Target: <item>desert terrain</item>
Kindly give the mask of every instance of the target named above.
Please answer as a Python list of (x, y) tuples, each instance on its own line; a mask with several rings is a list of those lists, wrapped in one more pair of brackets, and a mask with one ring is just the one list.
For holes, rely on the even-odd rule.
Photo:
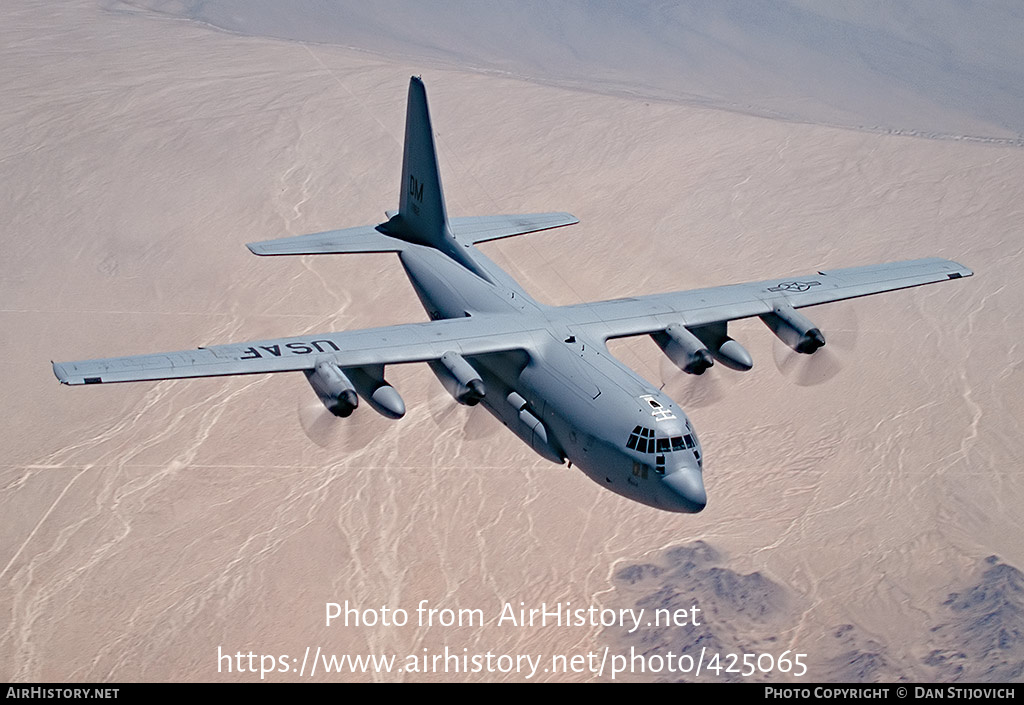
[[(0, 571), (0, 681), (259, 681), (260, 655), (275, 656), (267, 680), (611, 680), (609, 670), (549, 668), (555, 656), (684, 652), (806, 654), (807, 680), (1020, 680), (1024, 675), (1024, 454), (1021, 449), (1024, 390), (1022, 255), (1024, 156), (1019, 38), (1024, 19), (1011, 5), (989, 4), (974, 18), (943, 2), (916, 35), (892, 15), (817, 17), (829, 31), (779, 37), (717, 15), (704, 18), (698, 36), (734, 39), (728, 51), (691, 58), (690, 77), (676, 84), (658, 53), (661, 33), (634, 54), (621, 44), (601, 53), (617, 25), (638, 44), (652, 25), (589, 13), (572, 2), (541, 37), (521, 28), (529, 13), (491, 2), (450, 36), (397, 0), (376, 18), (342, 4), (297, 2), (287, 32), (272, 3), (13, 0), (0, 27), (0, 327), (4, 332)], [(568, 210), (582, 221), (574, 226), (480, 246), (543, 303), (562, 304), (787, 276), (902, 259), (944, 256), (973, 268), (972, 278), (805, 310), (833, 341), (840, 371), (814, 386), (777, 368), (778, 342), (757, 319), (729, 326), (756, 361), (746, 375), (715, 367), (700, 386), (671, 374), (664, 381), (688, 413), (703, 443), (709, 505), (700, 515), (666, 514), (610, 494), (577, 471), (543, 460), (480, 410), (457, 408), (425, 365), (388, 368), (410, 411), (395, 423), (362, 408), (350, 419), (327, 424), (301, 374), (69, 388), (57, 384), (49, 363), (426, 320), (394, 255), (256, 258), (244, 243), (377, 222), (397, 204), (408, 79), (415, 73), (426, 82), (450, 216)], [(607, 609), (702, 609), (700, 628), (526, 625), (498, 621), (505, 604)], [(540, 669), (412, 670), (405, 659), (446, 653), (534, 656)], [(326, 602), (409, 612), (405, 625), (325, 624)], [(651, 340), (613, 342), (611, 351), (653, 382), (666, 377), (662, 355)], [(816, 64), (833, 21), (877, 42), (879, 62), (841, 62), (864, 52), (855, 42)], [(395, 669), (308, 669), (317, 649), (322, 655), (395, 655)], [(421, 624), (419, 606), (480, 611), (484, 624)], [(531, 41), (461, 42), (495, 18)], [(616, 674), (630, 680), (692, 679), (662, 670)], [(742, 680), (736, 673), (704, 671), (701, 680)], [(434, 32), (432, 43), (394, 27)], [(799, 680), (773, 670), (753, 679)]]

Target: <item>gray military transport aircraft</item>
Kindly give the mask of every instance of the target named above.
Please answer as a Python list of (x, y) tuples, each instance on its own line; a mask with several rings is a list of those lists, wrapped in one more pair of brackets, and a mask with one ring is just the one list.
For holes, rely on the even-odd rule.
[(606, 346), (608, 339), (649, 335), (681, 371), (699, 376), (716, 362), (742, 372), (753, 365), (750, 354), (726, 333), (729, 321), (757, 316), (792, 350), (811, 355), (825, 344), (823, 333), (795, 309), (972, 275), (969, 269), (946, 259), (925, 259), (818, 272), (766, 281), (563, 306), (540, 305), (507, 274), (474, 247), (478, 243), (578, 223), (569, 213), (449, 218), (446, 212), (424, 84), (413, 76), (409, 89), (399, 208), (380, 224), (248, 244), (256, 255), (286, 255), (395, 252), (432, 321), (201, 348), (186, 351), (53, 364), (58, 380), (71, 385), (301, 371), (327, 409), (338, 417), (348, 417), (363, 400), (381, 415), (396, 419), (405, 415), (404, 401), (384, 377), (385, 365), (426, 361), (451, 395), (462, 405), (482, 405), (540, 455), (560, 465), (567, 460), (600, 485), (631, 499), (667, 511), (695, 513), (706, 507), (702, 447), (687, 416), (672, 399), (612, 356)]

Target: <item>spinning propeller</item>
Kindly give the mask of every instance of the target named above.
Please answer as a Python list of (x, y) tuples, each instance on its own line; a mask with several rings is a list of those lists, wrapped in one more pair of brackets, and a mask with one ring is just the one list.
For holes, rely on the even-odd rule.
[(837, 308), (821, 308), (815, 311), (816, 318), (825, 322), (823, 328), (826, 344), (810, 354), (803, 354), (792, 349), (778, 339), (773, 346), (773, 355), (776, 366), (783, 375), (799, 386), (811, 386), (823, 383), (831, 379), (841, 372), (846, 360), (855, 347), (857, 337), (858, 323), (853, 307), (846, 306)]
[(727, 384), (723, 379), (722, 370), (713, 368), (698, 375), (683, 372), (666, 356), (662, 356), (659, 365), (661, 388), (671, 398), (683, 407), (701, 408), (713, 405), (725, 397)]
[(297, 414), (299, 422), (305, 434), (313, 443), (322, 448), (337, 448), (356, 449), (365, 447), (386, 429), (386, 422), (377, 414), (373, 413), (368, 409), (358, 409), (346, 418), (339, 418), (332, 414), (317, 398), (306, 398), (308, 394), (304, 394), (299, 399), (297, 406)]

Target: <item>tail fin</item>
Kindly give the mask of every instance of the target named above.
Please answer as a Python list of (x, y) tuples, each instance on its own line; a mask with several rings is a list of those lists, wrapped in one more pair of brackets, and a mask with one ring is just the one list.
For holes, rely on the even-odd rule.
[(408, 97), (404, 152), (399, 210), (383, 227), (387, 233), (408, 241), (431, 246), (444, 251), (449, 249), (449, 241), (452, 237), (448, 222), (424, 84), (420, 78), (413, 76), (410, 82)]
[(577, 219), (569, 213), (547, 213), (457, 218), (450, 222), (447, 216), (425, 88), (421, 78), (413, 76), (410, 80), (399, 211), (387, 211), (388, 221), (379, 225), (350, 228), (248, 244), (249, 250), (258, 255), (282, 255), (369, 252), (405, 252), (409, 243), (435, 248), (483, 279), (493, 283), (491, 276), (470, 254), (471, 244), (577, 223)]
[(399, 211), (378, 228), (381, 232), (408, 242), (430, 246), (440, 251), (485, 280), (493, 283), (492, 279), (459, 244), (450, 227), (443, 195), (436, 151), (424, 84), (421, 78), (413, 76), (410, 81), (407, 108), (406, 129)]
[(399, 212), (404, 226), (415, 239), (436, 246), (445, 238), (448, 222), (432, 128), (424, 85), (420, 77), (411, 77), (408, 96), (407, 115)]

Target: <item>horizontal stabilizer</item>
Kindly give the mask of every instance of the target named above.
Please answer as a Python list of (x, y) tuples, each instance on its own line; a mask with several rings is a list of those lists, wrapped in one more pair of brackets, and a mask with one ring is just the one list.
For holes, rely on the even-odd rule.
[(254, 254), (263, 256), (282, 255), (400, 252), (408, 245), (403, 241), (386, 235), (377, 230), (375, 226), (361, 226), (312, 234), (246, 244)]
[(570, 213), (559, 212), (519, 215), (503, 215), (455, 218), (450, 219), (450, 227), (456, 239), (463, 243), (478, 243), (579, 223), (578, 219)]
[[(357, 227), (251, 243), (246, 246), (254, 253), (262, 256), (283, 255), (400, 252), (408, 246), (407, 241), (381, 233), (378, 226), (361, 226)], [(450, 220), (451, 230), (458, 241), (464, 243), (479, 243), (579, 223), (578, 219), (571, 214), (562, 212), (519, 215), (504, 215), (456, 218)]]

